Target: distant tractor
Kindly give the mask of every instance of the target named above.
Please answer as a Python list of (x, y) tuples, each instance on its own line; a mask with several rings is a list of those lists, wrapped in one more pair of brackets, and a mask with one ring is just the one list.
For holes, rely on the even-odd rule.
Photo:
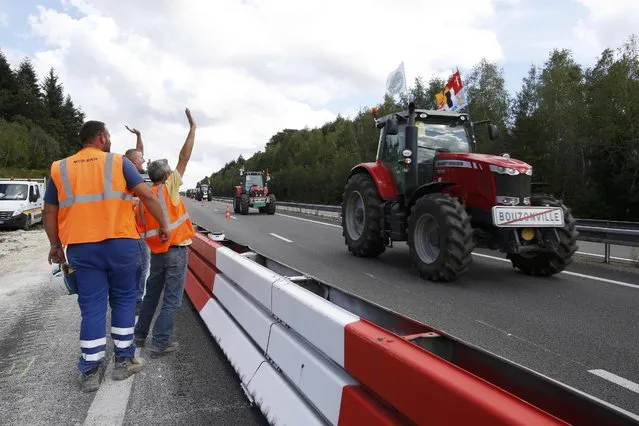
[(473, 248), (488, 248), (506, 253), (513, 266), (531, 276), (549, 276), (560, 272), (570, 264), (577, 247), (576, 223), (569, 208), (552, 196), (532, 192), (532, 167), (527, 163), (510, 158), (508, 154), (498, 156), (475, 153), (474, 126), (487, 123), (490, 140), (498, 138), (498, 128), (487, 121), (470, 123), (468, 114), (416, 109), (411, 102), (408, 111), (394, 113), (378, 118), (377, 109), (373, 110), (377, 128), (381, 129), (376, 161), (355, 166), (349, 174), (343, 195), (342, 216), (343, 233), (348, 250), (358, 257), (377, 257), (396, 241), (407, 241), (413, 264), (422, 277), (434, 281), (452, 282), (467, 271), (472, 262)]
[(196, 190), (196, 200), (199, 201), (205, 200), (210, 201), (212, 200), (212, 193), (208, 184), (201, 184)]
[(240, 213), (247, 216), (250, 207), (257, 208), (260, 213), (265, 213), (269, 215), (275, 214), (276, 208), (276, 199), (274, 194), (269, 193), (268, 182), (270, 179), (268, 172), (254, 171), (245, 172), (242, 168), (240, 171), (241, 180), (240, 185), (235, 186), (234, 209), (234, 213)]

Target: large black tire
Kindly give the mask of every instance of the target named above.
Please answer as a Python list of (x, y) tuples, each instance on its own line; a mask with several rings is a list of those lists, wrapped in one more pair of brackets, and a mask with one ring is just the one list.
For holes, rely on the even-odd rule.
[(365, 173), (354, 174), (348, 181), (343, 194), (342, 213), (342, 221), (343, 235), (348, 249), (353, 255), (361, 257), (377, 257), (385, 251), (385, 245), (381, 234), (380, 209), (382, 201), (375, 184), (371, 177)]
[(571, 209), (566, 206), (563, 202), (549, 195), (543, 194), (536, 194), (531, 197), (531, 205), (538, 206), (561, 207), (564, 212), (564, 221), (565, 223), (563, 228), (557, 228), (557, 233), (559, 236), (559, 245), (556, 253), (546, 252), (519, 254), (508, 254), (507, 256), (514, 268), (518, 269), (526, 275), (535, 276), (550, 276), (558, 273), (562, 271), (573, 262), (573, 255), (578, 250), (577, 239), (579, 234), (576, 228), (576, 221), (572, 214)]
[[(472, 262), (472, 251), (475, 246), (470, 218), (463, 206), (457, 199), (449, 195), (436, 193), (423, 196), (412, 206), (408, 220), (408, 244), (412, 261), (420, 276), (431, 281), (451, 282), (467, 272)], [(436, 225), (437, 234), (433, 237), (436, 241), (429, 241), (428, 226)]]
[(266, 206), (266, 213), (269, 215), (274, 215), (276, 211), (276, 198), (274, 194), (268, 194), (269, 202)]
[(246, 194), (242, 194), (240, 200), (240, 206), (241, 214), (243, 215), (247, 215), (249, 214), (250, 200), (248, 195)]
[(241, 211), (241, 201), (240, 197), (234, 197), (234, 212), (235, 214), (239, 214)]

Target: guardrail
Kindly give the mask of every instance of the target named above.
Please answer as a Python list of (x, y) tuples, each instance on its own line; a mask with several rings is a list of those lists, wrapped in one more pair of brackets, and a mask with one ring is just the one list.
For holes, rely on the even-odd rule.
[[(639, 222), (631, 222), (587, 219), (577, 219), (577, 229), (580, 234), (578, 240), (604, 244), (604, 263), (611, 263), (611, 258), (610, 245), (616, 245), (635, 247), (639, 247)], [(341, 219), (341, 206), (337, 205), (328, 205), (287, 202), (277, 201), (277, 205), (293, 211), (337, 219)], [(232, 198), (220, 197), (213, 198), (225, 202), (232, 202)], [(327, 215), (321, 213), (333, 213)]]
[(392, 425), (427, 424), (519, 425), (588, 425), (595, 424), (618, 425), (634, 424), (639, 417), (460, 340), (435, 329), (323, 282), (196, 225), (197, 232), (190, 247), (186, 292), (205, 324), (237, 373), (248, 399), (260, 409), (270, 424)]

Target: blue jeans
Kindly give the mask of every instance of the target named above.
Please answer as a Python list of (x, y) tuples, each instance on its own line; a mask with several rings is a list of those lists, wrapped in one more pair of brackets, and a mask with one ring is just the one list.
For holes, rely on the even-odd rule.
[(154, 325), (151, 346), (151, 351), (162, 351), (171, 341), (177, 310), (181, 307), (188, 263), (188, 248), (184, 246), (173, 246), (165, 253), (159, 254), (151, 253), (150, 270), (149, 277), (146, 284), (146, 292), (140, 310), (138, 321), (135, 327), (135, 337), (143, 340), (147, 337), (152, 320), (163, 290), (164, 294), (162, 307)]
[(112, 311), (111, 322), (111, 334), (114, 344), (114, 354), (119, 357), (133, 357), (135, 350), (133, 340), (136, 303), (136, 274), (138, 251), (137, 242), (133, 239), (111, 239), (96, 243), (70, 244), (67, 249), (67, 256), (69, 264), (75, 271), (78, 289), (78, 302), (81, 313), (80, 340), (81, 356), (77, 365), (81, 372), (88, 372), (104, 360), (106, 345), (106, 322), (107, 298)]
[(146, 279), (147, 273), (149, 269), (150, 257), (150, 250), (146, 242), (143, 238), (138, 239), (139, 254), (138, 263), (138, 267), (136, 275), (136, 281), (138, 284), (137, 291), (137, 305), (141, 304), (143, 299), (145, 288)]

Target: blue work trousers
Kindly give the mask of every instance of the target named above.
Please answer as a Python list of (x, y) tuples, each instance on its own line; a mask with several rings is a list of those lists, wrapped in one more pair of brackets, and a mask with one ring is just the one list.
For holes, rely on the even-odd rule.
[(111, 336), (113, 340), (115, 355), (121, 357), (134, 357), (135, 349), (133, 341), (137, 292), (136, 274), (139, 255), (139, 248), (136, 239), (110, 239), (96, 243), (71, 244), (67, 247), (67, 256), (69, 264), (75, 271), (78, 287), (78, 302), (82, 316), (80, 334), (81, 355), (77, 367), (83, 372), (88, 372), (104, 360), (106, 345), (106, 322), (107, 300), (111, 308)]
[(145, 290), (145, 285), (150, 264), (150, 250), (146, 242), (142, 237), (138, 240), (139, 254), (139, 262), (136, 276), (136, 280), (138, 284), (137, 291), (137, 306), (141, 305), (143, 298)]
[(184, 246), (171, 246), (167, 252), (159, 254), (152, 253), (151, 257), (149, 277), (146, 284), (146, 292), (140, 310), (138, 321), (135, 327), (135, 336), (142, 339), (146, 338), (156, 309), (163, 291), (164, 295), (161, 309), (153, 328), (153, 334), (151, 344), (151, 350), (162, 351), (171, 341), (176, 315), (182, 303), (188, 262), (188, 248)]

